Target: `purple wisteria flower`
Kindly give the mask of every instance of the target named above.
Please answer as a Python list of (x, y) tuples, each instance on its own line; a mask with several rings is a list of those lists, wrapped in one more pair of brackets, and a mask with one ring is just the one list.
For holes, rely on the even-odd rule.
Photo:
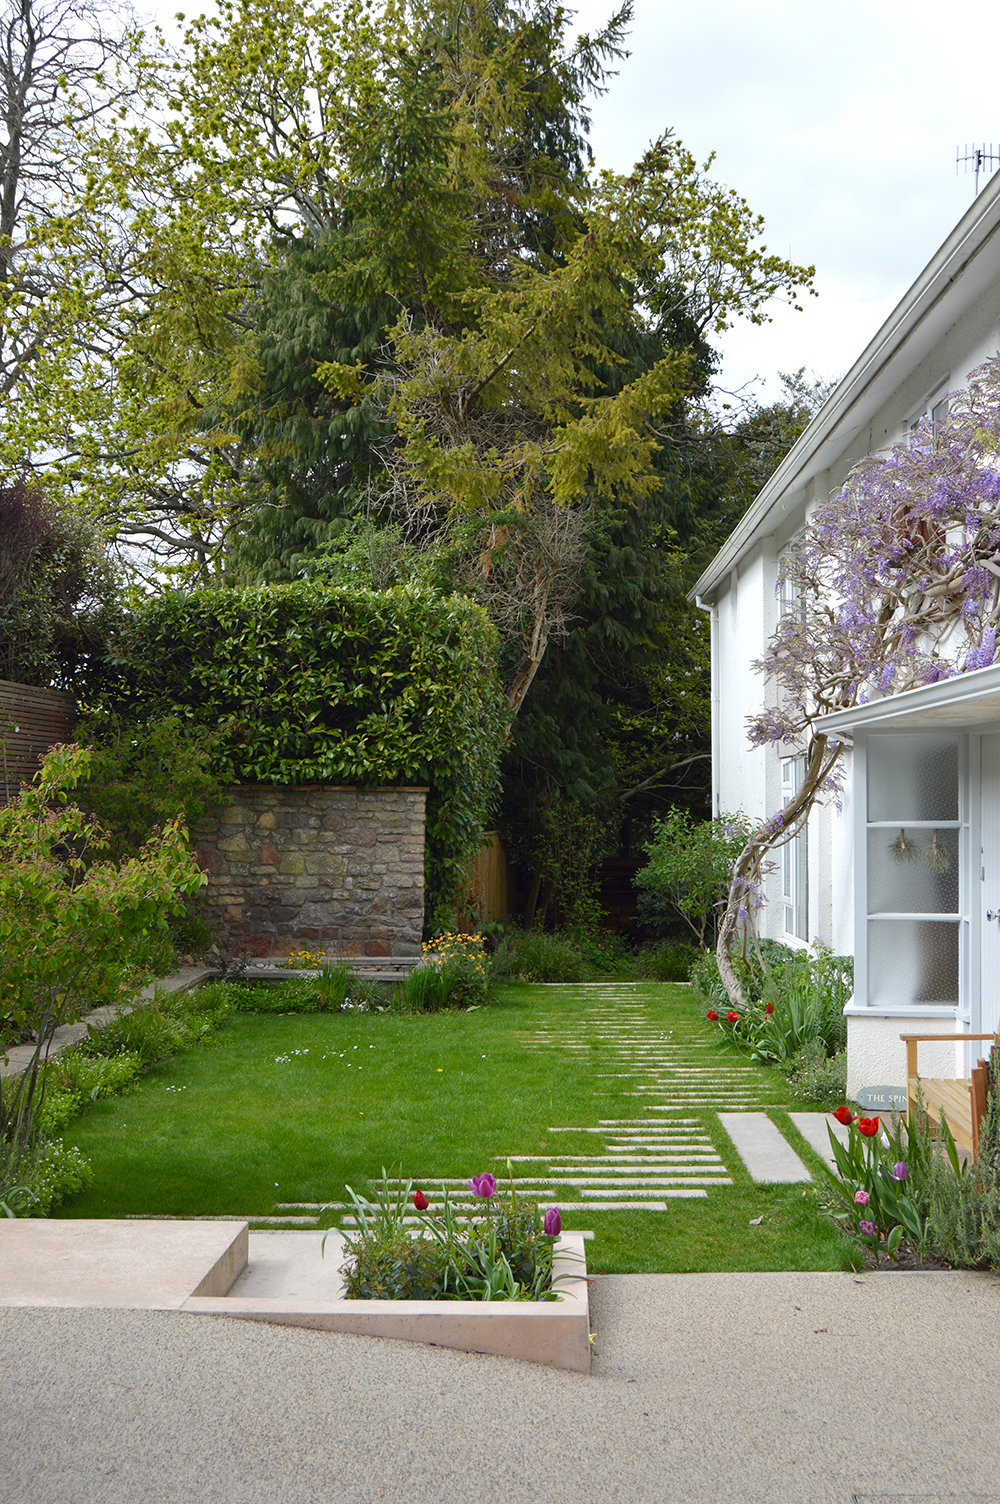
[(488, 1200), (496, 1193), (497, 1184), (494, 1175), (487, 1173), (480, 1176), (475, 1176), (466, 1183), (476, 1197)]
[(545, 1212), (543, 1222), (543, 1230), (546, 1235), (554, 1238), (560, 1234), (562, 1229), (561, 1216), (559, 1209), (555, 1207), (551, 1207)]

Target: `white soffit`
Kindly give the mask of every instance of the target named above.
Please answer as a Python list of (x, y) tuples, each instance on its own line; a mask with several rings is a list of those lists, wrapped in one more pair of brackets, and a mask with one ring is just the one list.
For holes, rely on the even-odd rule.
[(815, 723), (816, 732), (831, 736), (858, 731), (905, 731), (970, 728), (1000, 721), (1000, 664), (863, 705), (821, 717)]
[(785, 518), (802, 505), (804, 491), (815, 477), (828, 469), (868, 425), (909, 374), (932, 352), (963, 313), (983, 299), (1000, 280), (1000, 177), (998, 173), (974, 202), (782, 462), (690, 592), (687, 599), (709, 598), (750, 547), (779, 528)]

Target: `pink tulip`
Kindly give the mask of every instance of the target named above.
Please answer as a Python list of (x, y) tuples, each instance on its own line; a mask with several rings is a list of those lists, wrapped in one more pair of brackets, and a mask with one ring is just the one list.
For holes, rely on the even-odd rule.
[(467, 1183), (475, 1196), (487, 1200), (496, 1193), (496, 1179), (492, 1174), (487, 1173), (481, 1176), (475, 1176)]

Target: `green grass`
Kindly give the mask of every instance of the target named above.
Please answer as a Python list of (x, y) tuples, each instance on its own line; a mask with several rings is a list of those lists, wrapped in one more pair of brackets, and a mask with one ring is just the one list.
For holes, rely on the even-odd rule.
[[(596, 1126), (600, 1119), (640, 1117), (636, 1098), (625, 1095), (632, 1082), (599, 1079), (598, 1072), (621, 1068), (585, 1023), (584, 1010), (595, 998), (589, 988), (505, 987), (489, 1009), (428, 1015), (234, 1015), (214, 1036), (152, 1069), (128, 1096), (97, 1101), (62, 1133), (94, 1163), (94, 1182), (59, 1208), (60, 1217), (273, 1215), (276, 1203), (343, 1201), (347, 1183), (362, 1191), (384, 1165), (415, 1180), (502, 1171), (506, 1155), (597, 1152), (594, 1135), (547, 1134), (550, 1125)], [(712, 1112), (701, 1116), (731, 1171), (733, 1186), (713, 1188), (705, 1200), (671, 1200), (668, 1212), (589, 1212), (563, 1198), (567, 1226), (594, 1228), (587, 1259), (594, 1272), (837, 1269), (849, 1266), (850, 1245), (799, 1187), (754, 1186)], [(689, 988), (650, 984), (637, 989), (651, 1016), (676, 1039), (708, 1043), (697, 1058), (746, 1063), (704, 1020)], [(579, 1026), (588, 1052), (528, 1050), (519, 1036), (543, 1013)], [(785, 1083), (776, 1072), (761, 1072), (776, 1110), (788, 1101)]]

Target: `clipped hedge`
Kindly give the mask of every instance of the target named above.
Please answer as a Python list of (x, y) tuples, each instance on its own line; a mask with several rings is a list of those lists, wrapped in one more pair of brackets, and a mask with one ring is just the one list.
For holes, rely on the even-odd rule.
[(124, 631), (99, 699), (108, 713), (174, 714), (222, 733), (215, 753), (218, 773), (234, 782), (273, 784), (428, 785), (426, 911), (432, 920), (451, 905), (474, 855), (497, 792), (499, 758), (507, 727), (507, 713), (496, 669), (497, 638), (483, 610), (463, 596), (448, 597), (406, 586), (380, 592), (305, 582), (277, 585), (167, 593), (143, 603)]

